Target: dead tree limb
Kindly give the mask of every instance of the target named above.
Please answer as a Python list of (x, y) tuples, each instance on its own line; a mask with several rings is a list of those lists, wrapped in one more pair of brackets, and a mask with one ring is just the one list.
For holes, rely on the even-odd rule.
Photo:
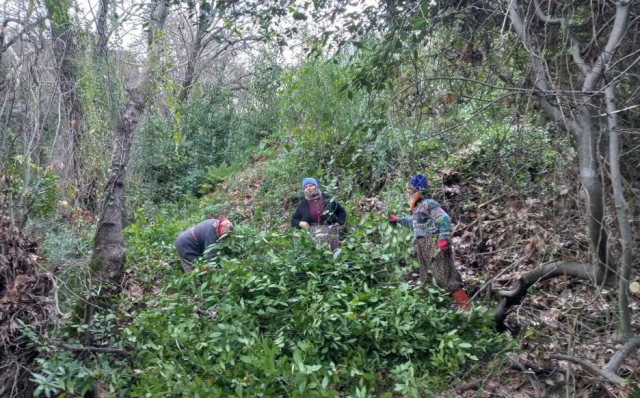
[(544, 386), (538, 379), (534, 373), (530, 371), (519, 361), (513, 356), (509, 356), (508, 361), (511, 367), (524, 373), (534, 390), (534, 395), (536, 398), (546, 396)]
[(589, 361), (584, 359), (566, 355), (558, 354), (551, 354), (550, 357), (552, 359), (561, 360), (574, 363), (592, 371), (600, 376), (605, 379), (617, 385), (624, 385), (624, 379), (616, 374), (612, 372), (603, 369), (599, 367), (595, 364)]
[(640, 348), (640, 336), (635, 336), (629, 340), (616, 352), (604, 369), (601, 368), (597, 365), (587, 360), (571, 356), (559, 354), (551, 354), (550, 359), (562, 360), (574, 363), (592, 371), (610, 382), (619, 386), (624, 386), (626, 382), (625, 379), (618, 375), (617, 373), (624, 360), (637, 349)]
[(58, 341), (53, 340), (53, 344), (58, 347), (69, 351), (82, 353), (86, 352), (97, 353), (110, 353), (119, 355), (126, 358), (132, 370), (134, 368), (133, 355), (129, 352), (123, 349), (108, 347), (81, 346), (75, 346), (71, 345)]
[(553, 262), (542, 266), (526, 273), (516, 280), (515, 286), (511, 289), (507, 290), (498, 290), (496, 293), (502, 297), (501, 303), (496, 311), (495, 317), (496, 327), (498, 331), (502, 332), (506, 330), (504, 322), (511, 306), (520, 304), (526, 295), (529, 288), (537, 282), (563, 275), (567, 276), (571, 276), (587, 280), (593, 280), (592, 267), (588, 264), (573, 262)]
[(640, 348), (640, 336), (637, 336), (627, 341), (614, 355), (609, 362), (605, 369), (610, 372), (616, 374), (625, 358), (635, 351), (636, 349)]
[(58, 341), (53, 341), (54, 345), (60, 348), (75, 352), (88, 352), (107, 353), (111, 353), (120, 355), (125, 357), (129, 357), (133, 354), (123, 349), (108, 347), (79, 346), (68, 345), (68, 344)]
[(463, 392), (470, 390), (474, 390), (479, 389), (482, 384), (482, 382), (478, 380), (474, 381), (468, 383), (460, 384), (454, 387), (454, 388), (458, 393)]

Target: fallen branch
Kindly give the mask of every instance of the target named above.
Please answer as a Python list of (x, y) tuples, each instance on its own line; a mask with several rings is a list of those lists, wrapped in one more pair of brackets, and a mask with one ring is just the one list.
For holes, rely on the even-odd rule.
[(463, 392), (470, 390), (474, 390), (479, 388), (482, 384), (481, 381), (474, 381), (458, 385), (453, 388), (458, 392), (458, 393)]
[(511, 368), (515, 370), (521, 370), (520, 365), (524, 366), (528, 371), (533, 372), (537, 377), (544, 378), (549, 378), (559, 373), (565, 373), (564, 369), (552, 365), (542, 364), (544, 365), (539, 365), (529, 361), (516, 361), (519, 363), (510, 362)]
[(534, 389), (534, 393), (536, 398), (546, 396), (544, 386), (538, 379), (535, 374), (526, 367), (522, 363), (512, 356), (508, 356), (508, 361), (511, 367), (516, 370), (523, 372)]
[(615, 384), (620, 386), (624, 384), (624, 379), (616, 374), (612, 372), (602, 369), (595, 364), (587, 360), (571, 356), (559, 354), (551, 354), (550, 357), (551, 359), (562, 360), (574, 363), (579, 365), (592, 371), (607, 380)]
[(108, 347), (79, 346), (74, 346), (64, 343), (57, 341), (53, 341), (54, 345), (60, 348), (75, 352), (89, 352), (108, 353), (112, 353), (124, 356), (129, 358), (132, 354), (123, 349)]
[(610, 372), (616, 374), (625, 358), (635, 351), (636, 349), (640, 348), (640, 336), (635, 336), (626, 342), (614, 355), (609, 362), (605, 369)]
[(78, 352), (109, 353), (120, 355), (127, 358), (130, 367), (133, 369), (135, 368), (132, 354), (129, 352), (123, 349), (108, 347), (79, 346), (68, 345), (68, 344), (58, 341), (53, 340), (53, 344), (58, 347), (64, 349), (74, 352)]
[(592, 371), (610, 382), (619, 386), (624, 386), (626, 380), (617, 374), (617, 373), (624, 359), (640, 347), (640, 336), (636, 336), (628, 341), (616, 352), (604, 369), (589, 361), (584, 359), (566, 355), (558, 354), (551, 354), (549, 358), (553, 359), (562, 360), (574, 363)]
[[(590, 265), (582, 263), (570, 262), (553, 262), (542, 266), (526, 273), (517, 280), (515, 285), (512, 289), (504, 290), (497, 290), (497, 294), (503, 297), (494, 317), (496, 324), (496, 329), (501, 332), (507, 330), (504, 322), (508, 314), (510, 307), (520, 304), (531, 286), (541, 281), (562, 275), (575, 277), (587, 280), (593, 280)], [(604, 284), (613, 284), (610, 280)]]

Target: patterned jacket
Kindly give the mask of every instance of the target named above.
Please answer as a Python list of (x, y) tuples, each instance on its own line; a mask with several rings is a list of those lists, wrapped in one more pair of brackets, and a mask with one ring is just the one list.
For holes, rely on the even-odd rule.
[(406, 216), (398, 217), (398, 223), (411, 229), (416, 237), (429, 236), (437, 234), (439, 239), (444, 239), (449, 240), (451, 231), (451, 219), (447, 213), (441, 208), (438, 202), (432, 199), (425, 198), (421, 200), (415, 205), (412, 216)]

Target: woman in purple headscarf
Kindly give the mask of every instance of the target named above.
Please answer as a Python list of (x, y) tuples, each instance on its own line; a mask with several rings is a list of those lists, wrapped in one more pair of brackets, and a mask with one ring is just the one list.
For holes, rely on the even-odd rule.
[(322, 193), (320, 190), (318, 182), (313, 178), (304, 178), (302, 182), (302, 186), (304, 197), (300, 202), (291, 220), (291, 225), (296, 228), (308, 230), (316, 242), (320, 243), (327, 242), (333, 251), (339, 247), (339, 236), (340, 228), (345, 225), (347, 214), (343, 207), (333, 198)]

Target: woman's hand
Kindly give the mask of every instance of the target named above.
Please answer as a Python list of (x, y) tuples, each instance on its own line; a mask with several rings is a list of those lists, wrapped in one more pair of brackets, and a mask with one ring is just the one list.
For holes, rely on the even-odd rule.
[(309, 224), (308, 223), (304, 221), (300, 221), (299, 226), (299, 227), (303, 229), (307, 229), (309, 228)]

